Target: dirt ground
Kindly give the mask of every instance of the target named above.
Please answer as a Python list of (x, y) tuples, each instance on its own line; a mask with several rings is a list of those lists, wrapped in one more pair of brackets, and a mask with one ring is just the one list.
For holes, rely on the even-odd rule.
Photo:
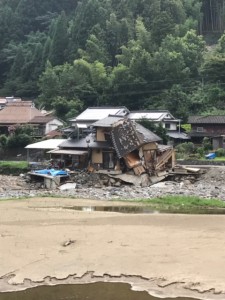
[(195, 297), (199, 299), (225, 299), (225, 215), (181, 215), (159, 214), (124, 214), (111, 212), (81, 211), (67, 209), (72, 206), (119, 205), (115, 202), (58, 198), (31, 198), (33, 199), (0, 201), (0, 292), (17, 290), (41, 284), (80, 283), (99, 281), (121, 281), (131, 283), (134, 289), (145, 290), (158, 297), (173, 297), (178, 296)]

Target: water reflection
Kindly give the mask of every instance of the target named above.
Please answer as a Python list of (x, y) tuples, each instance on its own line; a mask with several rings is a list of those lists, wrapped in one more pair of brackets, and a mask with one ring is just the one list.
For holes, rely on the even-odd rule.
[[(7, 293), (0, 293), (0, 300), (87, 300), (85, 299), (92, 300), (158, 300), (160, 299), (149, 295), (147, 292), (139, 292), (130, 290), (130, 285), (122, 283), (102, 283), (100, 282), (98, 283), (71, 285), (44, 286), (34, 288), (23, 291)], [(193, 300), (193, 298), (162, 298), (165, 300)]]
[(141, 214), (147, 213), (151, 214), (155, 213), (159, 213), (159, 211), (153, 209), (147, 206), (73, 206), (71, 207), (64, 207), (64, 209), (70, 209), (80, 211), (92, 212), (93, 211), (111, 212), (128, 213), (134, 214), (143, 213)]
[(214, 209), (197, 208), (193, 209), (180, 209), (182, 208), (177, 209), (173, 209), (171, 208), (167, 210), (156, 210), (149, 206), (72, 206), (70, 207), (62, 207), (65, 209), (69, 209), (73, 210), (90, 212), (94, 211), (111, 212), (125, 213), (136, 214), (149, 214), (170, 213), (174, 213), (195, 214), (215, 214), (213, 215), (221, 214), (225, 214), (225, 209), (216, 208)]

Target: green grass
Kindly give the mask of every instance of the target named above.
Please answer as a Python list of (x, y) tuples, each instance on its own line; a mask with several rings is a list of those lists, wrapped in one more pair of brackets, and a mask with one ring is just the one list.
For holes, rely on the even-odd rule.
[(5, 167), (14, 168), (21, 168), (21, 169), (29, 167), (28, 166), (28, 162), (26, 161), (0, 161), (0, 167), (4, 167), (5, 169)]
[(225, 157), (216, 157), (212, 160), (215, 161), (225, 161)]
[(141, 204), (147, 205), (155, 209), (162, 210), (160, 211), (181, 212), (190, 212), (194, 210), (198, 211), (199, 210), (225, 209), (225, 202), (221, 200), (217, 199), (204, 199), (199, 197), (191, 196), (164, 196), (162, 197), (150, 199), (140, 199), (134, 200)]
[(224, 156), (222, 157), (216, 157), (213, 159), (207, 159), (204, 157), (199, 158), (199, 160), (204, 161), (209, 161), (213, 162), (214, 161), (219, 161), (217, 162), (222, 161), (222, 162), (225, 161), (225, 157)]
[(221, 162), (219, 161), (224, 162), (225, 161), (225, 157), (216, 157), (213, 159), (207, 159), (204, 157), (200, 158), (201, 161), (211, 161), (212, 162), (214, 161)]
[[(128, 200), (120, 199), (115, 199), (107, 200), (109, 206), (111, 201), (116, 202), (126, 203), (129, 207), (129, 203), (136, 203), (137, 205), (146, 206), (153, 210), (157, 210), (161, 212), (173, 213), (196, 214), (225, 214), (225, 201), (217, 199), (204, 199), (199, 197), (191, 196), (178, 196), (165, 196), (157, 198), (150, 199), (132, 199)], [(76, 200), (80, 196), (72, 196), (52, 194), (51, 195), (41, 194), (33, 196), (32, 197), (26, 196), (15, 198), (8, 198), (0, 199), (0, 201), (13, 200), (22, 200), (29, 199), (37, 197), (46, 198), (46, 197), (51, 198), (70, 198), (75, 200), (74, 204), (76, 204)], [(98, 201), (97, 199), (93, 201)]]
[[(139, 199), (132, 199), (128, 200), (120, 199), (111, 199), (110, 202), (116, 202), (120, 201), (122, 203), (126, 203), (129, 207), (129, 202), (134, 204), (135, 203), (138, 205), (147, 206), (151, 209), (157, 210), (162, 212), (175, 213), (189, 213), (198, 214), (205, 213), (203, 214), (212, 213), (221, 213), (225, 212), (225, 201), (217, 199), (206, 199), (198, 197), (192, 196), (179, 196), (173, 195), (175, 196), (165, 196), (157, 198)], [(71, 198), (75, 199), (80, 197), (68, 196), (64, 196), (55, 194), (53, 195), (45, 195), (43, 196), (39, 195), (39, 197), (67, 198)]]
[(19, 175), (21, 173), (27, 172), (28, 170), (28, 162), (26, 161), (0, 161), (0, 174), (5, 175)]

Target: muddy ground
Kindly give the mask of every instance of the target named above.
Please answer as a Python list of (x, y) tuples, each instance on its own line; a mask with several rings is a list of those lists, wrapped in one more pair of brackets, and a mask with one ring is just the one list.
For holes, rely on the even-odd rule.
[(43, 284), (75, 283), (99, 281), (126, 282), (131, 283), (134, 289), (149, 291), (153, 295), (163, 297), (167, 296), (173, 297), (178, 296), (195, 297), (199, 299), (225, 299), (225, 257), (224, 253), (225, 245), (224, 233), (225, 223), (225, 215), (185, 215), (155, 214), (137, 214), (133, 215), (109, 212), (77, 211), (69, 208), (75, 205), (79, 206), (102, 205), (122, 205), (115, 202), (95, 200), (56, 198), (33, 198), (24, 200), (0, 200), (0, 291), (12, 291)]
[[(154, 214), (137, 214), (133, 215), (109, 212), (81, 211), (70, 209), (72, 206), (121, 205), (109, 199), (119, 199), (148, 198), (168, 194), (196, 195), (206, 198), (216, 197), (225, 200), (225, 167), (210, 169), (195, 180), (191, 177), (162, 182), (146, 188), (124, 185), (117, 187), (113, 186), (101, 186), (96, 180), (92, 186), (84, 183), (69, 191), (48, 191), (40, 187), (36, 189), (24, 180), (24, 176), (0, 176), (0, 198), (10, 197), (33, 196), (40, 194), (47, 196), (57, 193), (58, 197), (51, 198), (45, 197), (36, 197), (23, 200), (0, 200), (0, 291), (17, 290), (42, 284), (74, 283), (100, 281), (119, 281), (131, 283), (134, 289), (147, 290), (153, 295), (160, 297), (173, 297), (178, 296), (195, 297), (199, 299), (225, 299), (225, 241), (224, 237), (225, 215), (186, 215)], [(72, 198), (60, 198), (67, 195)], [(131, 205), (127, 202), (123, 205)]]

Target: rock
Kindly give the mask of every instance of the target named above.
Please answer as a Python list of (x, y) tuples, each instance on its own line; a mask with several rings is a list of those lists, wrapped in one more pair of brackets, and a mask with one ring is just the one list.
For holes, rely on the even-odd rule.
[(58, 188), (62, 191), (67, 190), (72, 190), (70, 189), (74, 190), (76, 187), (76, 183), (67, 183), (62, 185)]

